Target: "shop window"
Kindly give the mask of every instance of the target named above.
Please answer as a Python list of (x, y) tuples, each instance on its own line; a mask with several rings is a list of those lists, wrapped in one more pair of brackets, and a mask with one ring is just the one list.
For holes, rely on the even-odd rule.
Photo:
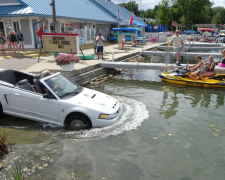
[(50, 33), (54, 33), (55, 32), (54, 25), (53, 23), (50, 23)]
[(65, 23), (61, 23), (61, 33), (65, 33), (64, 24)]
[(17, 22), (13, 22), (13, 25), (15, 33), (18, 34), (19, 30), (19, 23)]

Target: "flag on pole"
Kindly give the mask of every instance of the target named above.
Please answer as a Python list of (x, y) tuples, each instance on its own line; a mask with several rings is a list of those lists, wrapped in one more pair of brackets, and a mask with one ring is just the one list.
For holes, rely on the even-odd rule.
[(130, 25), (134, 24), (133, 23), (133, 12), (130, 19)]
[(118, 22), (120, 17), (119, 7), (118, 7), (117, 20)]

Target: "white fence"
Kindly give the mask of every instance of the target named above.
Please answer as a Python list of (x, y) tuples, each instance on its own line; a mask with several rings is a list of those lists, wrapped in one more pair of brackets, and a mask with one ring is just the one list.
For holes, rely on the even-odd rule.
[(166, 40), (166, 33), (145, 33), (145, 37), (146, 41), (151, 41), (149, 40), (153, 37), (158, 39), (158, 42), (165, 42)]

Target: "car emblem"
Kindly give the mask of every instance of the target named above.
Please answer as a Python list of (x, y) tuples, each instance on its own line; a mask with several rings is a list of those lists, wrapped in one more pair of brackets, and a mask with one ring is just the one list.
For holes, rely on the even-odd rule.
[(64, 112), (64, 109), (60, 110), (63, 112)]

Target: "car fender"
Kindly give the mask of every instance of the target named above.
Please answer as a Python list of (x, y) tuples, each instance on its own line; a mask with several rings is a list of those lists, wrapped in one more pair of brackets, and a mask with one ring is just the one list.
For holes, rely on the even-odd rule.
[(94, 111), (94, 110), (89, 109), (82, 107), (72, 107), (74, 108), (70, 108), (65, 111), (65, 108), (64, 110), (63, 108), (64, 112), (62, 112), (62, 116), (59, 118), (61, 122), (59, 122), (63, 124), (66, 118), (69, 114), (74, 113), (76, 112), (81, 113), (87, 116), (91, 121), (97, 116), (98, 119), (98, 115), (99, 113)]

